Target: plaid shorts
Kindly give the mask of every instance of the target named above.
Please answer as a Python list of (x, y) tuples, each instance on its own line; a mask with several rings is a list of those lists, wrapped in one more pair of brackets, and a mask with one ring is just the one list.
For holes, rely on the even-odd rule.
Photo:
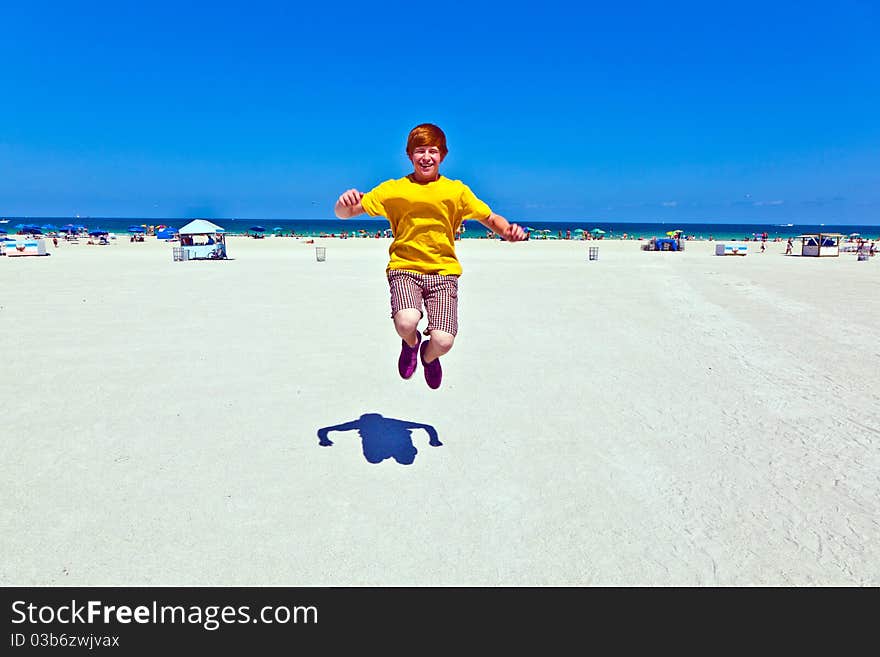
[(458, 327), (457, 314), (457, 297), (458, 275), (422, 274), (406, 270), (390, 269), (387, 273), (391, 297), (391, 315), (392, 319), (400, 309), (415, 309), (422, 312), (422, 305), (427, 310), (428, 324), (423, 334), (429, 335), (431, 330), (440, 330), (456, 336)]

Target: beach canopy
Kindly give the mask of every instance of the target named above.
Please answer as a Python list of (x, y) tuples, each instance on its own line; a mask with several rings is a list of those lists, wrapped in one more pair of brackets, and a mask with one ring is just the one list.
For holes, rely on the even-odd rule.
[(265, 232), (265, 227), (259, 226), (252, 226), (248, 229), (255, 232)]
[(182, 235), (208, 234), (225, 232), (223, 228), (206, 220), (198, 219), (192, 221), (181, 228), (178, 232)]

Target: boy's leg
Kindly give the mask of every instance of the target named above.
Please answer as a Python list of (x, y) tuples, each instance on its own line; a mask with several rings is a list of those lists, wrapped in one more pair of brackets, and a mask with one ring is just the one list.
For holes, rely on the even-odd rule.
[(430, 332), (430, 339), (427, 343), (422, 355), (423, 360), (427, 363), (431, 362), (450, 351), (453, 345), (455, 336), (447, 332), (438, 329)]
[(402, 378), (409, 379), (417, 368), (418, 358), (418, 350), (421, 340), (417, 328), (422, 315), (421, 307), (423, 302), (421, 286), (418, 281), (411, 273), (403, 271), (389, 271), (388, 276), (391, 298), (391, 312), (396, 332), (402, 338), (401, 349), (398, 360), (398, 372)]
[(422, 315), (421, 311), (410, 308), (406, 308), (398, 311), (393, 318), (395, 329), (399, 335), (408, 346), (413, 347), (419, 345), (419, 336), (417, 327)]
[(424, 302), (428, 318), (428, 324), (424, 334), (431, 336), (425, 360), (429, 362), (451, 350), (458, 329), (457, 312), (458, 276), (452, 275), (425, 275), (425, 284)]
[(425, 332), (432, 338), (421, 346), (420, 354), (427, 383), (433, 389), (439, 388), (442, 380), (442, 370), (439, 359), (452, 348), (457, 330), (457, 285), (458, 277), (453, 275), (425, 275), (426, 289), (424, 301), (428, 317), (428, 325)]
[(418, 345), (417, 326), (422, 317), (423, 293), (416, 275), (410, 272), (399, 270), (390, 270), (387, 275), (390, 290), (391, 314), (397, 334), (411, 347)]

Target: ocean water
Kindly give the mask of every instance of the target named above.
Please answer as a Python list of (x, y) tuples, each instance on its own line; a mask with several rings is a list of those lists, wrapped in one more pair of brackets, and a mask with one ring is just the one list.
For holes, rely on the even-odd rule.
[[(880, 239), (880, 226), (841, 224), (769, 224), (638, 222), (613, 222), (582, 220), (558, 221), (531, 221), (520, 224), (536, 231), (547, 230), (549, 237), (565, 236), (569, 230), (575, 238), (577, 229), (588, 231), (597, 228), (604, 230), (606, 238), (639, 238), (664, 237), (669, 230), (681, 229), (687, 235), (697, 239), (736, 240), (751, 239), (766, 232), (769, 239), (793, 237), (804, 233), (821, 232), (837, 232), (846, 235), (857, 233), (867, 239)], [(292, 233), (305, 236), (338, 235), (344, 231), (372, 236), (390, 227), (386, 220), (371, 218), (304, 220), (259, 220), (235, 218), (211, 218), (203, 217), (224, 228), (228, 234), (242, 234), (252, 232), (252, 227), (261, 226), (270, 235), (276, 228), (286, 235)], [(192, 218), (170, 219), (143, 218), (41, 217), (3, 217), (0, 229), (12, 234), (18, 231), (18, 224), (34, 224), (60, 227), (69, 223), (85, 225), (89, 230), (101, 229), (120, 234), (126, 234), (129, 226), (135, 225), (152, 226), (164, 225), (178, 228), (189, 222)], [(466, 220), (463, 239), (485, 238), (488, 230), (475, 220)]]

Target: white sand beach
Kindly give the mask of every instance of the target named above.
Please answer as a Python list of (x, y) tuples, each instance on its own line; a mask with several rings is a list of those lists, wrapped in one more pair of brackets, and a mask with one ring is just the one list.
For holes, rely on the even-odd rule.
[[(634, 241), (504, 243), (478, 239), (461, 241), (460, 332), (452, 352), (443, 358), (444, 385), (432, 392), (419, 371), (406, 382), (395, 371), (400, 343), (389, 320), (385, 239), (229, 239), (229, 261), (173, 262), (170, 243), (121, 239), (109, 246), (50, 244), (51, 257), (0, 258), (3, 432), (0, 463), (0, 585), (880, 585), (880, 259), (784, 257), (784, 242), (744, 257), (715, 257), (712, 242), (693, 242), (681, 253), (647, 253)], [(379, 414), (374, 444), (391, 449), (397, 436), (392, 419), (434, 427), (443, 446), (430, 446), (425, 430), (413, 429), (414, 462), (367, 461), (357, 431), (331, 432), (332, 446), (319, 446), (317, 429), (356, 421), (366, 414)], [(327, 247), (327, 262), (316, 262), (314, 246)], [(599, 260), (587, 261), (587, 246), (599, 246)]]

